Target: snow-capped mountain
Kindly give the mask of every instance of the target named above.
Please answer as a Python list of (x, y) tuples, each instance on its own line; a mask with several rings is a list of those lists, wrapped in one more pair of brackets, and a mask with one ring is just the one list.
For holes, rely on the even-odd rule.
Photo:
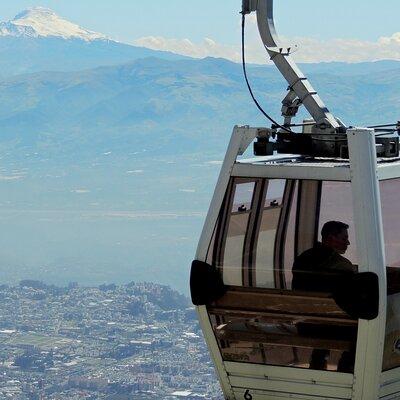
[(0, 79), (7, 76), (43, 71), (74, 71), (108, 65), (115, 65), (130, 62), (140, 58), (153, 57), (172, 60), (187, 58), (176, 54), (152, 50), (142, 47), (137, 47), (112, 40), (103, 34), (88, 30), (59, 16), (50, 9), (41, 7), (34, 7), (18, 14), (13, 20), (6, 22), (0, 22)]
[(47, 8), (39, 7), (34, 7), (18, 14), (13, 20), (0, 23), (0, 36), (14, 36), (19, 37), (23, 36), (36, 38), (41, 37), (58, 37), (66, 39), (79, 39), (87, 41), (102, 39), (108, 39), (105, 35), (82, 28), (76, 24), (62, 18), (53, 11)]

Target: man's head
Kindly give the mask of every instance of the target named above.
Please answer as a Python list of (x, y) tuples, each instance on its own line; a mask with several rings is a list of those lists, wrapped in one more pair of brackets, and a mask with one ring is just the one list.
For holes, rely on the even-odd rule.
[(324, 224), (321, 231), (322, 241), (323, 244), (335, 250), (340, 254), (344, 254), (346, 251), (349, 244), (348, 231), (349, 226), (343, 222), (337, 221), (329, 221)]

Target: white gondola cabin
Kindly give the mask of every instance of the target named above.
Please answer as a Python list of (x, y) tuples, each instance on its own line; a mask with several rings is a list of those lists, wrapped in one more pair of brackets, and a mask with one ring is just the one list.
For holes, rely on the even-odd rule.
[[(200, 240), (191, 273), (191, 294), (226, 399), (302, 399), (359, 400), (400, 399), (400, 214), (397, 210), (400, 191), (400, 168), (398, 126), (390, 132), (381, 132), (380, 128), (349, 128), (331, 114), (290, 58), (290, 52), (277, 47), (272, 15), (272, 0), (243, 1), (243, 15), (256, 10), (260, 33), (269, 54), (289, 83), (289, 92), (283, 102), (282, 113), (285, 118), (284, 125), (275, 124), (270, 128), (235, 127), (228, 148)], [(345, 255), (358, 271), (350, 276), (341, 276), (332, 292), (293, 288), (293, 263), (300, 254), (313, 247), (320, 238), (321, 226), (332, 220), (341, 221), (348, 225), (350, 247)], [(300, 105), (305, 105), (313, 119), (304, 124), (302, 133), (293, 133), (291, 120)], [(312, 363), (313, 353), (322, 351), (326, 362), (317, 368)], [(246, 160), (239, 158), (253, 142), (256, 158)], [(313, 279), (314, 270), (307, 279)]]
[[(196, 260), (201, 261), (192, 272), (192, 295), (207, 304), (198, 306), (200, 322), (217, 369), (226, 399), (378, 399), (400, 399), (400, 284), (396, 268), (400, 268), (400, 215), (397, 211), (397, 199), (400, 192), (400, 159), (377, 159), (375, 153), (376, 144), (373, 130), (353, 129), (348, 131), (350, 161), (318, 159), (309, 160), (293, 156), (277, 156), (238, 161), (237, 156), (258, 130), (246, 127), (235, 127), (198, 248)], [(328, 220), (341, 220), (349, 225), (350, 245), (346, 255), (358, 268), (359, 275), (368, 278), (360, 288), (356, 281), (343, 282), (343, 293), (333, 294), (291, 290), (292, 267), (295, 256), (311, 247), (317, 239), (322, 225)], [(306, 324), (348, 328), (345, 336), (307, 335), (298, 328)], [(331, 350), (326, 370), (310, 370), (310, 359), (313, 349)], [(355, 349), (350, 371), (337, 372), (340, 355)], [(215, 277), (208, 266), (215, 268), (223, 279), (223, 291), (211, 282)], [(357, 313), (367, 315), (359, 319)], [(371, 276), (377, 276), (375, 284)]]

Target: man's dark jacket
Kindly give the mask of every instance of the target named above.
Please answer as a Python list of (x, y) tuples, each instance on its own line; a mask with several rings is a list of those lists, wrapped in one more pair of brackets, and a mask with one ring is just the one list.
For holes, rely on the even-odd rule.
[(297, 257), (293, 265), (293, 274), (292, 289), (297, 290), (324, 292), (334, 292), (340, 285), (340, 280), (351, 274), (357, 272), (357, 268), (349, 260), (342, 256), (335, 250), (318, 242), (314, 247), (304, 252)]

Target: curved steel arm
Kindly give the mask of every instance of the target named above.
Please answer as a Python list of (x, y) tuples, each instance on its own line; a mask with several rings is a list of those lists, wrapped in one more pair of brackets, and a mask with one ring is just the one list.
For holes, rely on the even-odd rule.
[(257, 20), (259, 32), (264, 45), (273, 62), (287, 81), (290, 87), (304, 105), (318, 125), (324, 124), (336, 128), (343, 126), (329, 111), (317, 93), (304, 75), (300, 70), (290, 55), (290, 50), (285, 51), (279, 42), (274, 23), (273, 12), (273, 0), (243, 0), (243, 13), (257, 12)]

